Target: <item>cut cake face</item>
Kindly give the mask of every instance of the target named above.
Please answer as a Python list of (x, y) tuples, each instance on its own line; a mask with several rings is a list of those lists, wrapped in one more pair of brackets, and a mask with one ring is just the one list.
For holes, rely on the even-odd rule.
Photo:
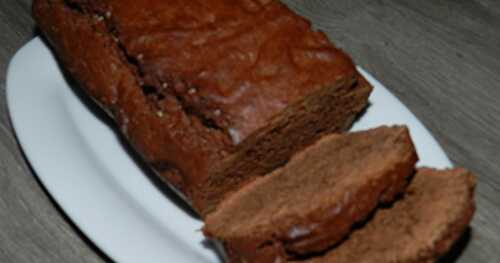
[(289, 163), (266, 176), (248, 185), (222, 203), (206, 220), (205, 233), (222, 241), (230, 258), (236, 262), (243, 260), (250, 262), (271, 262), (277, 258), (290, 259), (325, 250), (344, 238), (350, 231), (352, 225), (361, 221), (377, 207), (380, 202), (390, 202), (405, 189), (409, 178), (413, 175), (415, 163), (418, 159), (407, 129), (403, 127), (382, 127), (376, 129), (348, 134), (327, 136), (293, 157)]

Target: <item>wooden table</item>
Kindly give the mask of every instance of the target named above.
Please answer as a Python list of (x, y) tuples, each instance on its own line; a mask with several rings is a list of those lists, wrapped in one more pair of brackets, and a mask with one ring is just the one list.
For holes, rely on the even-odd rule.
[[(472, 231), (465, 250), (458, 258), (458, 262), (500, 262), (500, 83), (500, 4), (497, 0), (286, 0), (289, 5), (303, 15), (312, 19), (315, 26), (325, 31), (337, 45), (348, 51), (356, 61), (394, 92), (424, 123), (434, 134), (456, 165), (467, 167), (478, 174), (479, 180), (477, 191), (477, 212), (472, 224)], [(5, 74), (9, 60), (17, 49), (33, 37), (36, 31), (30, 15), (31, 0), (0, 0), (0, 262), (101, 262), (110, 260), (87, 240), (69, 220), (40, 184), (21, 152), (12, 132), (5, 101)]]

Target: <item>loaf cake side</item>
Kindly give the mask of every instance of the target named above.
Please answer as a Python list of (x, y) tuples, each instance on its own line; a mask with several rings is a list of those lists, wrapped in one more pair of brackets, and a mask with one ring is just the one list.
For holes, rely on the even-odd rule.
[(139, 153), (161, 177), (184, 193), (198, 212), (203, 216), (213, 210), (222, 198), (242, 185), (284, 164), (293, 154), (327, 133), (343, 131), (348, 128), (358, 113), (366, 106), (372, 87), (358, 75), (349, 57), (331, 44), (323, 33), (312, 30), (309, 23), (277, 1), (234, 1), (216, 0), (204, 1), (202, 5), (196, 1), (119, 1), (35, 0), (33, 7), (34, 15), (40, 28), (51, 44), (57, 56), (73, 78), (116, 122), (121, 131)]

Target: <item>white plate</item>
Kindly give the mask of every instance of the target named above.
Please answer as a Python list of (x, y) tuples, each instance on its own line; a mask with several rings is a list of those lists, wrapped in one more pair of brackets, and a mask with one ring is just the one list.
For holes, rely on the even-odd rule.
[[(28, 159), (42, 183), (71, 219), (93, 242), (113, 259), (120, 262), (215, 262), (219, 260), (214, 251), (206, 247), (201, 231), (201, 222), (179, 207), (167, 193), (155, 184), (151, 178), (144, 173), (125, 149), (112, 129), (84, 104), (68, 85), (50, 51), (40, 39), (36, 38), (20, 49), (10, 63), (7, 78), (7, 98), (12, 122), (19, 141)], [(370, 99), (371, 105), (366, 113), (352, 128), (358, 130), (386, 124), (405, 124), (409, 126), (421, 158), (419, 165), (433, 166), (439, 168), (450, 167), (451, 163), (442, 149), (416, 117), (381, 84), (360, 68), (364, 76), (374, 85), (375, 89)]]

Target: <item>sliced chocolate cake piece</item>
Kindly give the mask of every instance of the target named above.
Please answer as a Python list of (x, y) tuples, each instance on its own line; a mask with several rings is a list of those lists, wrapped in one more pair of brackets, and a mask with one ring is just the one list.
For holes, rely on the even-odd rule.
[(378, 206), (379, 202), (388, 203), (404, 190), (409, 178), (414, 174), (414, 166), (418, 158), (406, 127), (382, 127), (375, 129), (342, 135), (331, 135), (323, 138), (305, 150), (294, 156), (288, 164), (272, 173), (249, 184), (220, 204), (215, 211), (206, 218), (204, 234), (222, 241), (231, 262), (276, 262), (276, 260), (292, 260), (311, 253), (324, 251), (343, 239), (351, 230), (352, 225), (363, 220)]
[(420, 169), (409, 187), (403, 199), (395, 203), (392, 208), (378, 210), (373, 219), (360, 229), (353, 232), (347, 240), (324, 255), (307, 261), (308, 262), (329, 262), (340, 263), (363, 262), (395, 262), (402, 263), (425, 262), (434, 262), (441, 256), (445, 254), (464, 231), (471, 220), (475, 210), (474, 201), (475, 177), (469, 172), (463, 169), (456, 169), (444, 171), (429, 169)]

